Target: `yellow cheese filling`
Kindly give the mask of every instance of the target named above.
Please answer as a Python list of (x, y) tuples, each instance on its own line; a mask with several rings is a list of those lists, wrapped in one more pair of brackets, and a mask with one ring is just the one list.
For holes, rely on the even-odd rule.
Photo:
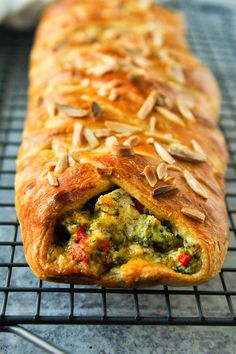
[(179, 235), (174, 232), (169, 222), (161, 222), (143, 207), (139, 202), (135, 200), (125, 191), (119, 188), (100, 196), (94, 204), (90, 202), (81, 210), (70, 211), (64, 214), (60, 220), (55, 232), (55, 238), (59, 239), (49, 248), (48, 255), (48, 261), (57, 263), (62, 266), (69, 262), (74, 262), (79, 263), (84, 267), (88, 267), (93, 270), (96, 274), (101, 274), (108, 271), (112, 268), (119, 266), (126, 263), (132, 258), (141, 258), (150, 261), (164, 264), (175, 271), (185, 274), (193, 274), (201, 268), (200, 250), (197, 245), (190, 245)]

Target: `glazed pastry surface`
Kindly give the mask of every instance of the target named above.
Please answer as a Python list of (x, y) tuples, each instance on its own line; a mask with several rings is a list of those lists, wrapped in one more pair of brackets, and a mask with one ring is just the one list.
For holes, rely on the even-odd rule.
[(28, 99), (28, 109), (22, 143), (17, 160), (16, 191), (16, 207), (21, 229), (26, 259), (35, 275), (44, 280), (73, 283), (99, 284), (118, 287), (145, 286), (158, 284), (187, 285), (197, 284), (209, 280), (220, 271), (227, 251), (228, 235), (227, 215), (224, 200), (224, 176), (227, 160), (227, 153), (224, 139), (216, 123), (220, 109), (220, 96), (217, 84), (212, 74), (190, 51), (186, 42), (184, 15), (149, 2), (131, 0), (89, 1), (63, 0), (51, 5), (45, 12), (38, 27), (30, 63), (30, 81)]

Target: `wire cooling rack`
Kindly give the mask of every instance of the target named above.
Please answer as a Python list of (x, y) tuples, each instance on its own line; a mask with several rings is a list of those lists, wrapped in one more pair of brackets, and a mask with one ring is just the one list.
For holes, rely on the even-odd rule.
[(235, 69), (236, 47), (235, 39), (236, 29), (235, 24), (236, 10), (223, 5), (217, 6), (198, 5), (189, 1), (180, 2), (187, 16), (190, 42), (192, 50), (213, 70), (221, 86), (222, 96), (222, 112), (220, 125), (227, 140), (230, 157), (226, 180), (226, 198), (231, 239), (228, 255), (222, 270), (216, 278), (204, 285), (184, 288), (177, 288), (166, 286), (142, 289), (116, 289), (88, 286), (77, 286), (44, 282), (36, 279), (31, 272), (24, 257), (20, 232), (14, 207), (14, 179), (16, 154), (20, 143), (26, 108), (27, 73), (28, 55), (32, 43), (33, 33), (29, 32), (17, 33), (2, 29), (0, 31), (0, 247), (0, 325), (5, 326), (20, 324), (128, 324), (191, 325), (236, 325), (236, 295), (236, 103), (235, 97), (236, 87), (236, 74)]

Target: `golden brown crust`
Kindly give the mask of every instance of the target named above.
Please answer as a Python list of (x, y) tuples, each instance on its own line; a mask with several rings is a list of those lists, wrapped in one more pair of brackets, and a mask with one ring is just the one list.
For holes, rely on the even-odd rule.
[[(143, 10), (138, 1), (118, 1), (108, 2), (104, 0), (80, 2), (75, 0), (63, 0), (47, 9), (39, 26), (31, 58), (29, 102), (23, 142), (18, 157), (16, 183), (16, 206), (21, 228), (26, 258), (33, 272), (42, 279), (64, 282), (81, 283), (94, 283), (112, 286), (142, 286), (162, 283), (178, 285), (196, 284), (208, 280), (220, 270), (226, 253), (228, 242), (227, 216), (224, 201), (224, 188), (223, 179), (227, 158), (227, 154), (223, 137), (216, 125), (220, 104), (219, 91), (212, 74), (188, 51), (185, 40), (185, 25), (181, 15), (156, 5)], [(47, 250), (53, 240), (55, 224), (64, 212), (81, 206), (92, 197), (111, 188), (115, 184), (123, 188), (147, 207), (159, 220), (169, 220), (182, 237), (198, 244), (202, 251), (202, 266), (199, 272), (191, 275), (180, 274), (163, 265), (134, 258), (119, 268), (100, 276), (74, 262), (62, 268), (47, 262)], [(114, 156), (105, 144), (105, 138), (98, 138), (99, 146), (87, 151), (74, 151), (71, 156), (74, 163), (55, 176), (60, 186), (51, 186), (47, 178), (47, 172), (53, 169), (60, 158), (61, 151), (77, 150), (72, 144), (75, 122), (80, 122), (85, 127), (93, 129), (105, 129), (104, 121), (114, 121), (140, 127), (144, 130), (136, 133), (142, 141), (133, 148), (135, 156)], [(180, 170), (168, 168), (168, 176), (175, 176), (177, 189), (168, 195), (153, 196), (153, 189), (141, 174), (147, 164), (156, 168), (162, 160), (151, 143), (146, 142), (151, 136), (168, 151), (170, 141), (175, 140), (194, 151), (193, 140), (199, 144), (208, 160), (201, 163), (183, 161), (176, 159), (175, 164)], [(160, 98), (167, 97), (167, 109), (181, 119), (181, 124), (171, 121), (155, 110), (144, 119), (138, 118), (138, 112), (152, 90), (157, 90)], [(186, 182), (183, 172), (186, 168), (202, 185), (207, 192), (208, 198), (204, 199), (193, 191)], [(191, 110), (194, 120), (184, 118), (178, 108), (178, 97), (195, 100)], [(73, 118), (64, 112), (61, 105), (77, 107), (87, 110), (88, 114), (83, 118)], [(187, 207), (195, 208), (205, 215), (205, 221), (201, 223), (184, 215), (180, 210)], [(103, 111), (101, 117), (95, 118), (90, 106), (93, 101), (97, 102)], [(101, 75), (93, 70), (104, 64), (111, 65), (111, 70)], [(156, 116), (155, 131), (150, 131), (149, 124), (150, 116)], [(112, 175), (102, 174), (98, 167), (112, 167)], [(119, 144), (123, 144), (128, 136), (121, 136), (115, 132), (109, 132), (117, 137)], [(113, 93), (103, 87), (112, 81), (114, 85)]]

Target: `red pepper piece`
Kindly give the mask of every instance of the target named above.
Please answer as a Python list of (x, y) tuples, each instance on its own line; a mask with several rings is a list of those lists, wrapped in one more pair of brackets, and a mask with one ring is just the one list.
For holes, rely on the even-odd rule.
[(87, 237), (87, 233), (86, 235), (85, 230), (87, 226), (88, 225), (83, 225), (77, 229), (76, 233), (76, 237), (77, 241), (80, 241), (86, 237)]
[(102, 241), (99, 241), (98, 245), (98, 249), (102, 251), (106, 251), (105, 252), (109, 251), (111, 247), (110, 242), (105, 240), (100, 240)]
[(75, 243), (74, 244), (70, 246), (70, 251), (72, 255), (72, 259), (74, 260), (78, 260), (86, 264), (87, 263), (89, 259), (89, 255), (86, 249), (87, 245), (88, 245), (87, 240), (82, 240), (79, 244)]
[(145, 208), (137, 199), (134, 199), (135, 206), (137, 210), (140, 214), (144, 214)]
[(180, 253), (182, 254), (179, 254), (178, 258), (177, 258), (180, 263), (183, 267), (187, 267), (191, 259), (191, 258), (188, 254), (184, 253)]

